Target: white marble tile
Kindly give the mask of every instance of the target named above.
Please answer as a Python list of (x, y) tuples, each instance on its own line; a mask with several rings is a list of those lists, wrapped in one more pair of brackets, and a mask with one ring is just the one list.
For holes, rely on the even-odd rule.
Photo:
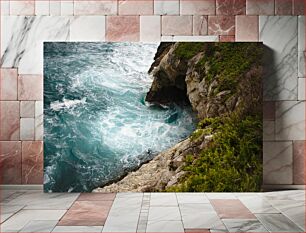
[(293, 162), (292, 153), (292, 141), (286, 142), (264, 142), (263, 145), (263, 176), (264, 184), (292, 184), (293, 182), (292, 171), (293, 167), (292, 160)]
[(94, 1), (74, 1), (74, 15), (116, 15), (118, 11), (118, 4), (117, 0), (104, 0), (102, 1), (96, 0)]
[(256, 216), (260, 222), (264, 225), (265, 228), (271, 232), (302, 232), (302, 229), (300, 228), (294, 223), (282, 214), (256, 214)]
[(219, 37), (217, 36), (173, 36), (173, 41), (182, 42), (186, 42), (190, 41), (193, 42), (217, 42), (219, 41)]
[(74, 13), (74, 9), (73, 11), (74, 6), (74, 4), (73, 6), (74, 2), (70, 0), (71, 1), (62, 0), (61, 3), (61, 14), (62, 16), (73, 15)]
[(176, 193), (177, 199), (179, 204), (190, 203), (199, 203), (203, 204), (204, 203), (208, 204), (210, 203), (208, 199), (204, 193)]
[(61, 15), (61, 1), (55, 1), (51, 0), (50, 3), (50, 15), (53, 16), (57, 16)]
[(165, 206), (161, 207), (158, 206), (154, 207), (150, 207), (149, 212), (148, 220), (151, 221), (173, 221), (177, 220), (177, 221), (181, 220), (181, 217), (179, 207), (170, 207), (172, 206), (164, 207)]
[(296, 100), (297, 98), (297, 58), (297, 16), (259, 16), (260, 40), (267, 46), (269, 51), (266, 55), (264, 60), (267, 67), (263, 78), (264, 84), (264, 100)]
[(234, 193), (229, 193), (223, 192), (225, 193), (220, 192), (216, 193), (212, 192), (210, 193), (205, 193), (205, 194), (208, 198), (209, 199), (237, 199), (237, 198)]
[[(253, 213), (280, 213), (280, 211), (274, 208), (269, 202), (258, 196), (257, 197), (251, 196), (247, 197), (247, 196), (245, 197), (241, 197), (239, 198), (242, 203)], [(260, 232), (259, 230), (258, 232)]]
[[(5, 204), (1, 204), (0, 207), (1, 211), (0, 220), (1, 223), (5, 221), (13, 215), (19, 211), (25, 206), (23, 205), (13, 205)], [(2, 190), (1, 191), (2, 193)]]
[(35, 1), (33, 0), (10, 0), (10, 15), (34, 15), (35, 11)]
[(260, 193), (260, 197), (261, 196), (270, 201), (271, 200), (284, 200), (301, 201), (305, 201), (305, 190), (290, 190), (286, 191), (278, 191), (272, 192)]
[(157, 15), (179, 15), (179, 0), (158, 0), (154, 1), (154, 14)]
[(34, 123), (34, 118), (21, 118), (20, 121), (20, 140), (34, 140), (35, 136)]
[(66, 211), (67, 210), (21, 210), (1, 225), (1, 230), (4, 232), (11, 232), (19, 231), (24, 227), (31, 221), (36, 220), (58, 220), (63, 216)]
[(164, 42), (173, 42), (173, 37), (175, 36), (161, 36), (161, 41)]
[(305, 140), (305, 103), (301, 101), (281, 101), (276, 103), (276, 115), (275, 128), (276, 140)]
[(266, 141), (274, 141), (275, 139), (275, 121), (265, 121), (264, 119), (263, 124), (263, 140)]
[(161, 39), (161, 17), (159, 16), (140, 16), (140, 41), (143, 42), (159, 42)]
[(43, 101), (36, 101), (35, 104), (35, 140), (43, 140), (43, 107)]
[(1, 34), (2, 32), (1, 42), (2, 48), (1, 55), (3, 63), (2, 67), (18, 67), (19, 74), (43, 74), (43, 41), (65, 41), (69, 40), (69, 26), (70, 18), (66, 17), (38, 16), (34, 17), (12, 16), (4, 16), (1, 21)]
[(305, 95), (305, 91), (306, 87), (305, 78), (298, 78), (298, 98), (299, 102), (301, 100), (306, 100)]
[(52, 232), (58, 233), (59, 232), (70, 232), (74, 233), (79, 232), (81, 233), (94, 232), (94, 233), (101, 232), (103, 228), (103, 226), (56, 226), (53, 230)]
[(42, 15), (46, 15), (46, 16), (50, 15), (50, 2), (47, 0), (36, 0), (35, 3), (35, 15), (39, 16)]
[(229, 231), (230, 232), (270, 232), (257, 220), (250, 220), (232, 219), (223, 219), (223, 222)]
[(54, 228), (58, 222), (57, 220), (35, 220), (31, 221), (22, 228), (20, 232), (51, 232)]
[(74, 17), (71, 21), (70, 30), (70, 40), (73, 41), (93, 41), (91, 42), (100, 41), (105, 41), (105, 16), (76, 16), (78, 17)]
[(181, 221), (149, 221), (147, 225), (146, 233), (147, 232), (163, 232), (161, 233), (167, 232), (184, 233), (184, 229)]
[(1, 14), (2, 16), (7, 15), (9, 15), (10, 11), (10, 1), (8, 0), (4, 0), (6, 1), (0, 1), (1, 7)]
[(35, 101), (20, 101), (20, 117), (32, 118), (34, 117), (35, 107)]
[(151, 195), (150, 206), (178, 206), (176, 195), (175, 193), (152, 193)]
[(306, 78), (305, 77), (305, 16), (298, 16), (298, 77)]

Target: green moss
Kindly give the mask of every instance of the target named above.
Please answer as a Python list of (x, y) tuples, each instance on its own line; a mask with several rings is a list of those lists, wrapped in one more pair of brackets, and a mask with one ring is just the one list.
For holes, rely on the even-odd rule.
[(181, 42), (183, 43), (179, 43), (178, 46), (174, 52), (175, 52), (175, 55), (183, 59), (190, 59), (196, 55), (200, 52), (204, 50), (205, 43), (201, 42)]

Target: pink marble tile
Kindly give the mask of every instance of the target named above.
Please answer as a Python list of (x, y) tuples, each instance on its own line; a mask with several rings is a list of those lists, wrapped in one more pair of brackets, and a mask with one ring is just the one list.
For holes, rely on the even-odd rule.
[(208, 19), (208, 34), (211, 35), (235, 35), (235, 16), (209, 16)]
[(256, 219), (255, 215), (250, 212), (250, 211), (240, 200), (236, 199), (211, 199), (210, 201), (220, 218), (225, 219)]
[(296, 15), (305, 15), (305, 0), (293, 0), (293, 14)]
[(183, 15), (214, 15), (215, 13), (215, 0), (181, 0), (180, 3), (180, 14)]
[(17, 69), (1, 69), (0, 72), (0, 100), (17, 100)]
[(33, 118), (35, 113), (35, 101), (20, 101), (20, 117)]
[(10, 141), (19, 140), (20, 124), (19, 102), (20, 101), (0, 101), (0, 140), (6, 141)]
[(292, 15), (292, 0), (275, 0), (275, 15)]
[(117, 13), (117, 0), (113, 0), (93, 1), (82, 1), (78, 0), (80, 1), (74, 1), (74, 15), (116, 15)]
[(152, 15), (153, 13), (154, 4), (153, 0), (119, 0), (118, 7), (119, 5), (119, 15)]
[(305, 184), (305, 165), (306, 167), (305, 160), (305, 141), (294, 141), (293, 144), (293, 180), (294, 184), (300, 185)]
[(115, 199), (116, 195), (116, 193), (81, 193), (77, 200), (80, 201), (113, 201)]
[(200, 16), (197, 15), (193, 16), (193, 35), (199, 36), (202, 35), (207, 35), (208, 31), (208, 20), (207, 16)]
[(221, 35), (220, 37), (219, 35), (219, 41), (222, 42), (235, 42), (235, 36), (225, 36)]
[(21, 100), (42, 100), (43, 98), (43, 77), (40, 75), (19, 75), (18, 78), (18, 99)]
[(23, 141), (22, 144), (22, 183), (25, 184), (42, 184), (43, 182), (43, 142), (41, 141)]
[(263, 119), (266, 120), (270, 120), (274, 121), (275, 119), (275, 102), (271, 101), (266, 101), (264, 102), (263, 103)]
[(246, 0), (216, 0), (216, 14), (219, 15), (242, 15), (246, 14)]
[(246, 14), (249, 15), (274, 15), (274, 0), (246, 0)]
[(259, 17), (257, 16), (236, 16), (236, 41), (247, 42), (257, 42), (259, 39)]
[(178, 36), (188, 35), (192, 35), (192, 16), (162, 16), (162, 35), (165, 36), (169, 35), (170, 36), (175, 35), (173, 36), (180, 35)]
[(97, 226), (104, 225), (110, 209), (112, 205), (113, 201), (76, 201), (59, 222), (58, 225), (61, 226)]
[(139, 16), (107, 16), (106, 21), (106, 40), (109, 41), (139, 41), (140, 35), (140, 23)]
[(0, 141), (0, 164), (1, 178), (0, 183), (3, 184), (21, 184), (21, 142), (19, 141)]
[(13, 15), (34, 15), (35, 13), (35, 0), (26, 0), (28, 1), (22, 0), (14, 1), (11, 0), (10, 3), (10, 14)]

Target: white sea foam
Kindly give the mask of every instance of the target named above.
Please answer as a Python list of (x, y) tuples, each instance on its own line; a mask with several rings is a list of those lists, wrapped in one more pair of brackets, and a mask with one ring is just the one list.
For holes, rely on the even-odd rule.
[(62, 102), (58, 101), (55, 101), (50, 104), (50, 108), (56, 111), (60, 111), (59, 110), (67, 108), (67, 109), (75, 107), (77, 105), (81, 104), (85, 104), (86, 102), (86, 97), (82, 98), (81, 100), (77, 99), (73, 100), (63, 99), (63, 101)]

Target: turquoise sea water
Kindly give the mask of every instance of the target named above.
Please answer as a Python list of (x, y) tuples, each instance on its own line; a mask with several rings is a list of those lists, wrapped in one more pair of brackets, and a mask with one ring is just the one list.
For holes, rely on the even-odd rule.
[(121, 176), (141, 163), (150, 159), (159, 152), (168, 148), (190, 135), (195, 125), (195, 120), (190, 107), (174, 105), (162, 106), (150, 105), (144, 101), (145, 96), (149, 89), (153, 79), (147, 73), (157, 49), (158, 44), (122, 43), (44, 43), (44, 50), (44, 157), (44, 185), (45, 191), (53, 191), (86, 192), (103, 185)]

